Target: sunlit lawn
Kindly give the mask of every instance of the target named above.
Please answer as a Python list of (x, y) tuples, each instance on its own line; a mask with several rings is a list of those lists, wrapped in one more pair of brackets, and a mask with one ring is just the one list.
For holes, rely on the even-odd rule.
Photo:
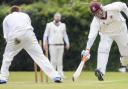
[(107, 72), (105, 76), (105, 81), (98, 81), (96, 77), (94, 76), (94, 72), (88, 72), (84, 71), (86, 72), (82, 72), (81, 76), (79, 77), (77, 81), (73, 82), (72, 81), (71, 79), (72, 77), (73, 72), (65, 72), (65, 74), (66, 78), (65, 78), (63, 83), (59, 84), (57, 84), (53, 82), (49, 79), (48, 83), (44, 82), (41, 82), (35, 83), (34, 76), (34, 72), (12, 72), (10, 73), (10, 77), (8, 83), (6, 84), (0, 85), (0, 89), (128, 89), (128, 73), (111, 72)]

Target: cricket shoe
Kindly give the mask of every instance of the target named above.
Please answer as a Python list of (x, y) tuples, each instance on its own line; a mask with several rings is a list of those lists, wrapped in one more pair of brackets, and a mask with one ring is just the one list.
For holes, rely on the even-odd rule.
[(6, 84), (7, 82), (8, 81), (2, 80), (0, 80), (0, 84)]
[(55, 77), (54, 80), (55, 83), (62, 83), (62, 78), (60, 77)]
[(125, 73), (126, 73), (126, 67), (124, 67), (117, 69), (120, 71), (118, 72)]
[(100, 70), (96, 69), (95, 71), (95, 75), (98, 79), (100, 81), (104, 81), (103, 76), (103, 75)]

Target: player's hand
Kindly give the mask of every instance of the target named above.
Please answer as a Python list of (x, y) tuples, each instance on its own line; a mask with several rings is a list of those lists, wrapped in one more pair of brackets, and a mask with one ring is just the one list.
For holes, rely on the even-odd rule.
[(66, 47), (66, 50), (69, 50), (70, 46), (71, 45), (66, 45), (65, 49)]
[(47, 48), (47, 44), (43, 44), (43, 48), (46, 52)]
[(86, 50), (82, 50), (81, 55), (81, 57), (87, 57), (85, 58), (90, 59), (90, 52), (87, 48)]

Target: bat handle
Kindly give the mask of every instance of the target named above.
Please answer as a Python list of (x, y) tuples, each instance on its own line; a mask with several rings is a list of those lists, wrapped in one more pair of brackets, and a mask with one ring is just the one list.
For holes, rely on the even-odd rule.
[(88, 59), (86, 56), (82, 56), (81, 60), (85, 63)]

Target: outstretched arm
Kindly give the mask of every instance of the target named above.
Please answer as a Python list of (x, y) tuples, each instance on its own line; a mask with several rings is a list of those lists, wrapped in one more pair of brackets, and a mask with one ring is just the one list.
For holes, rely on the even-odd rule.
[(98, 32), (100, 28), (99, 23), (99, 21), (95, 16), (90, 26), (90, 30), (87, 43), (86, 48), (86, 49), (81, 52), (81, 56), (83, 56), (81, 57), (86, 56), (89, 60), (90, 56), (90, 50), (98, 34)]
[(98, 19), (95, 17), (94, 18), (90, 26), (90, 31), (88, 37), (87, 46), (86, 44), (86, 49), (89, 49), (90, 50), (98, 34), (98, 32), (100, 28)]

